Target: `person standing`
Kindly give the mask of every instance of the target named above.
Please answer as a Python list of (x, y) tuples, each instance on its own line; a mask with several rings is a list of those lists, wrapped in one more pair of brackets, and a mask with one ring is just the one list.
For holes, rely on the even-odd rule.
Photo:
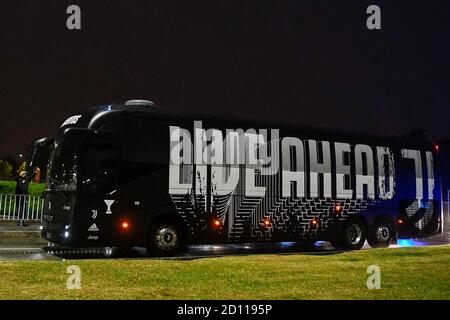
[(15, 195), (16, 193), (16, 210), (18, 210), (19, 218), (18, 226), (26, 226), (24, 223), (25, 215), (27, 211), (28, 207), (28, 191), (29, 185), (32, 181), (37, 173), (40, 171), (39, 168), (36, 168), (35, 172), (30, 176), (27, 171), (21, 171), (14, 179), (16, 182)]

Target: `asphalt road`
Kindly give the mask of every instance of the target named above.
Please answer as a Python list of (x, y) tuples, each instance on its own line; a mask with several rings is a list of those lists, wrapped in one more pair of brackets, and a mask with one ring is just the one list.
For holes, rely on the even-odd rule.
[[(312, 255), (338, 254), (342, 252), (337, 250), (327, 242), (319, 242), (312, 248), (306, 248), (297, 243), (287, 242), (281, 243), (239, 244), (215, 245), (201, 245), (189, 246), (186, 251), (170, 258), (158, 258), (150, 256), (144, 248), (131, 248), (127, 249), (109, 248), (72, 249), (53, 246), (34, 246), (18, 243), (11, 243), (6, 246), (0, 247), (0, 260), (36, 260), (91, 259), (173, 259), (186, 260), (235, 255), (270, 254), (303, 254)], [(406, 240), (401, 240), (395, 245), (391, 245), (391, 248), (433, 245), (449, 245), (448, 235), (439, 235), (441, 236), (426, 239)], [(363, 250), (371, 248), (366, 243)]]

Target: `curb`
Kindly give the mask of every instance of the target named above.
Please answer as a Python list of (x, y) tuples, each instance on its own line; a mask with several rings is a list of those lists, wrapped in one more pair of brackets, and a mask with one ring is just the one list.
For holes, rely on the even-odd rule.
[(38, 245), (47, 244), (47, 241), (41, 238), (40, 231), (1, 231), (0, 234), (0, 243), (2, 244), (15, 243), (19, 243), (34, 244)]

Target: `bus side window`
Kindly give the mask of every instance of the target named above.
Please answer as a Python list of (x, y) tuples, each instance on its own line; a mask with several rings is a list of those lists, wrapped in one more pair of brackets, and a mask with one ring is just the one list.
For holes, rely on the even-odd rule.
[(82, 183), (84, 186), (86, 191), (91, 192), (107, 193), (113, 191), (117, 185), (117, 171), (118, 157), (119, 153), (117, 148), (106, 146), (96, 145), (92, 145), (88, 147), (83, 164), (83, 176)]
[(168, 165), (169, 157), (169, 122), (167, 121), (148, 119), (131, 118), (129, 119), (125, 119), (121, 130), (121, 134), (123, 151), (123, 160), (132, 163), (159, 164), (163, 164)]

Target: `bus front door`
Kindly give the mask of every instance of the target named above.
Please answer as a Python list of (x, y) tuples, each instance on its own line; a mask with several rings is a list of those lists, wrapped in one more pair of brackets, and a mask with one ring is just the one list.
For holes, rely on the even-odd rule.
[(113, 211), (116, 200), (114, 196), (117, 186), (117, 177), (119, 158), (119, 148), (108, 140), (100, 141), (96, 140), (94, 141), (89, 141), (85, 149), (81, 175), (80, 190), (78, 201), (78, 208), (80, 213), (78, 225), (80, 229), (81, 242), (87, 246), (103, 246), (111, 241), (113, 236), (111, 228), (113, 223)]

